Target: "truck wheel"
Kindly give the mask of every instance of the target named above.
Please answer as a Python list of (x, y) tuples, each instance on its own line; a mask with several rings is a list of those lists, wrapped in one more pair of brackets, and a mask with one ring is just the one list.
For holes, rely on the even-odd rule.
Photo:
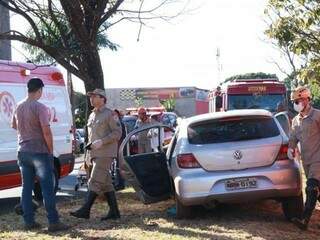
[(176, 218), (179, 219), (185, 219), (192, 218), (193, 216), (193, 210), (192, 212), (193, 208), (190, 206), (186, 206), (181, 203), (177, 197), (175, 198), (176, 206)]
[(304, 207), (302, 193), (301, 195), (292, 197), (289, 197), (282, 200), (282, 208), (284, 215), (286, 218), (286, 219), (290, 221), (292, 218), (299, 217), (302, 215)]
[[(34, 186), (34, 191), (33, 189), (34, 195), (34, 199), (39, 202), (42, 202), (43, 198), (41, 188), (40, 183), (37, 181)], [(54, 192), (56, 193), (58, 191), (59, 177), (58, 172), (56, 166), (54, 169), (54, 175), (53, 179), (54, 185)]]

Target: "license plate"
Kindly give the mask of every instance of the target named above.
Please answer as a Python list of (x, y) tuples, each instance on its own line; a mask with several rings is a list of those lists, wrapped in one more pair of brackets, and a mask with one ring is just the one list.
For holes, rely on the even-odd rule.
[(237, 179), (232, 179), (228, 180), (225, 182), (225, 186), (226, 190), (230, 191), (234, 190), (243, 189), (253, 188), (257, 188), (257, 183), (256, 178), (235, 178)]

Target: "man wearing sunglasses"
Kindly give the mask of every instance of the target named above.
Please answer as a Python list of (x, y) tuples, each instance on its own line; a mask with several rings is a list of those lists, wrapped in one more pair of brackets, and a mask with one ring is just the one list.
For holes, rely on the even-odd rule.
[(293, 119), (289, 142), (288, 157), (292, 160), (298, 143), (300, 143), (301, 149), (300, 149), (302, 161), (307, 180), (306, 187), (306, 199), (304, 211), (301, 217), (292, 219), (293, 223), (301, 229), (303, 230), (307, 230), (309, 221), (319, 196), (320, 178), (320, 111), (311, 107), (311, 95), (310, 90), (306, 87), (300, 86), (291, 93), (291, 100), (294, 104), (294, 108), (299, 114)]

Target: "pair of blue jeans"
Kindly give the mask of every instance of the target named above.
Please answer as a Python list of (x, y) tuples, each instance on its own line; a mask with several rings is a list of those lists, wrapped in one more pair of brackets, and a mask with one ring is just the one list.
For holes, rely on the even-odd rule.
[(25, 224), (28, 225), (35, 223), (34, 216), (34, 210), (32, 204), (32, 193), (34, 186), (36, 176), (40, 184), (41, 188), (43, 197), (44, 204), (47, 214), (49, 224), (53, 224), (59, 222), (59, 217), (58, 213), (56, 209), (56, 203), (54, 187), (53, 156), (50, 154), (42, 153), (22, 152), (18, 152), (18, 164), (20, 169), (22, 181), (22, 192), (21, 201), (23, 212), (23, 216)]

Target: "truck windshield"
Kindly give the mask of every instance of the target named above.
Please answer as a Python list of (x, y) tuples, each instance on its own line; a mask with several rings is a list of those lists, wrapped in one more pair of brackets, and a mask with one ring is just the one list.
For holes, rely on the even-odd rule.
[(271, 112), (276, 112), (277, 110), (277, 105), (280, 103), (285, 103), (285, 95), (281, 94), (256, 95), (252, 95), (248, 94), (249, 95), (228, 95), (228, 110), (239, 109), (263, 109), (267, 110)]

